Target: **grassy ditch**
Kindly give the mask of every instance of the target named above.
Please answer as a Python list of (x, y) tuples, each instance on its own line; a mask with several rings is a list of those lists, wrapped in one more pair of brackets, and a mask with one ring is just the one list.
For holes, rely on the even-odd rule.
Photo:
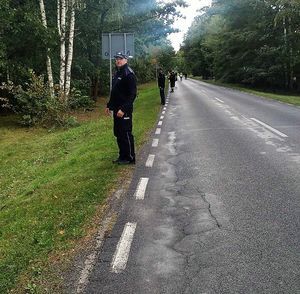
[(287, 94), (277, 94), (265, 91), (257, 90), (252, 89), (243, 87), (239, 85), (233, 84), (222, 83), (217, 81), (208, 80), (204, 80), (198, 77), (192, 77), (195, 79), (200, 80), (207, 83), (225, 87), (239, 90), (245, 92), (253, 94), (259, 96), (287, 103), (298, 106), (300, 106), (300, 96), (298, 96)]
[[(39, 128), (27, 129), (19, 127), (10, 116), (0, 117), (0, 270), (0, 293), (5, 293), (10, 289), (14, 289), (14, 293), (32, 293), (39, 292), (36, 288), (35, 282), (43, 275), (43, 265), (47, 263), (50, 255), (59, 255), (71, 250), (77, 242), (86, 236), (86, 229), (97, 211), (112, 189), (127, 170), (133, 168), (128, 166), (117, 166), (112, 164), (112, 160), (118, 156), (118, 151), (112, 132), (112, 119), (103, 115), (105, 102), (103, 98), (93, 112), (77, 115), (81, 122), (80, 126), (66, 130), (49, 131)], [(157, 87), (154, 83), (141, 86), (139, 90), (139, 96), (135, 102), (134, 123), (134, 131), (137, 149), (146, 141), (150, 130), (154, 127), (160, 107)]]

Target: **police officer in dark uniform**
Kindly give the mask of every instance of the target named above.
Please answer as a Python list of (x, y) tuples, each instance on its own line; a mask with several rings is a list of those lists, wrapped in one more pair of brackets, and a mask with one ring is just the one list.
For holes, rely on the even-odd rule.
[(174, 71), (171, 71), (169, 78), (171, 90), (171, 92), (174, 92), (174, 90), (176, 79), (176, 75)]
[(159, 69), (158, 80), (158, 86), (160, 90), (161, 104), (164, 105), (165, 105), (165, 76), (162, 69)]
[(120, 51), (114, 56), (117, 70), (112, 81), (112, 88), (109, 101), (107, 104), (106, 112), (109, 116), (111, 110), (113, 112), (114, 126), (114, 135), (117, 139), (117, 143), (119, 148), (119, 156), (116, 160), (112, 161), (117, 164), (135, 164), (134, 138), (132, 134), (132, 123), (133, 103), (136, 97), (137, 90), (136, 83), (136, 78), (132, 69), (128, 66), (127, 61), (128, 57)]

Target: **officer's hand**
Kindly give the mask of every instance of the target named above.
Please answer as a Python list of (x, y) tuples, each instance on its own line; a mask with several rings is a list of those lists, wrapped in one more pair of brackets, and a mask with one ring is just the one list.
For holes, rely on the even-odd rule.
[(109, 116), (110, 114), (110, 109), (109, 108), (105, 108), (105, 114)]
[(118, 117), (122, 118), (124, 116), (124, 112), (121, 110), (120, 109), (117, 113), (117, 117)]

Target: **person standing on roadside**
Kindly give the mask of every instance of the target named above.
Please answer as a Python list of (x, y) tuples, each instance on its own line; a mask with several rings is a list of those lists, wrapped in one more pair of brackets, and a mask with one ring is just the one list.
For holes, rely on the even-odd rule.
[(174, 89), (176, 80), (176, 76), (174, 71), (171, 71), (171, 72), (169, 76), (170, 85), (171, 89), (171, 92), (174, 92)]
[(160, 90), (161, 105), (165, 105), (165, 76), (162, 69), (159, 70), (158, 79), (158, 86)]
[(133, 103), (136, 97), (137, 92), (135, 72), (128, 66), (128, 56), (120, 52), (114, 56), (117, 69), (112, 81), (112, 87), (110, 95), (110, 99), (105, 110), (106, 114), (110, 116), (111, 110), (113, 113), (114, 125), (113, 127), (114, 135), (117, 139), (117, 143), (119, 148), (119, 157), (112, 163), (121, 164), (135, 164), (134, 138), (132, 134), (132, 123)]

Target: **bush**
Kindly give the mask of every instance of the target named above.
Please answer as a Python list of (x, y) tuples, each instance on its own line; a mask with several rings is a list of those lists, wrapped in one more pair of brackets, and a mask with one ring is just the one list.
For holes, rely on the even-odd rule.
[(90, 107), (92, 104), (92, 100), (87, 96), (83, 96), (80, 91), (73, 89), (67, 100), (64, 94), (59, 91), (55, 91), (55, 93), (51, 94), (49, 87), (44, 81), (44, 77), (35, 75), (32, 71), (30, 82), (23, 87), (19, 85), (14, 85), (13, 82), (3, 83), (1, 89), (6, 90), (9, 94), (7, 98), (1, 98), (4, 106), (11, 109), (14, 112), (20, 115), (20, 122), (26, 126), (32, 126), (38, 124), (46, 127), (67, 126), (73, 126), (77, 124), (76, 119), (70, 116), (70, 109), (75, 109), (85, 107)]
[(82, 95), (81, 91), (80, 91), (76, 89), (72, 89), (69, 99), (68, 104), (69, 102), (69, 107), (72, 109), (84, 108), (88, 108), (92, 106), (94, 102), (93, 101), (89, 96), (83, 95)]

